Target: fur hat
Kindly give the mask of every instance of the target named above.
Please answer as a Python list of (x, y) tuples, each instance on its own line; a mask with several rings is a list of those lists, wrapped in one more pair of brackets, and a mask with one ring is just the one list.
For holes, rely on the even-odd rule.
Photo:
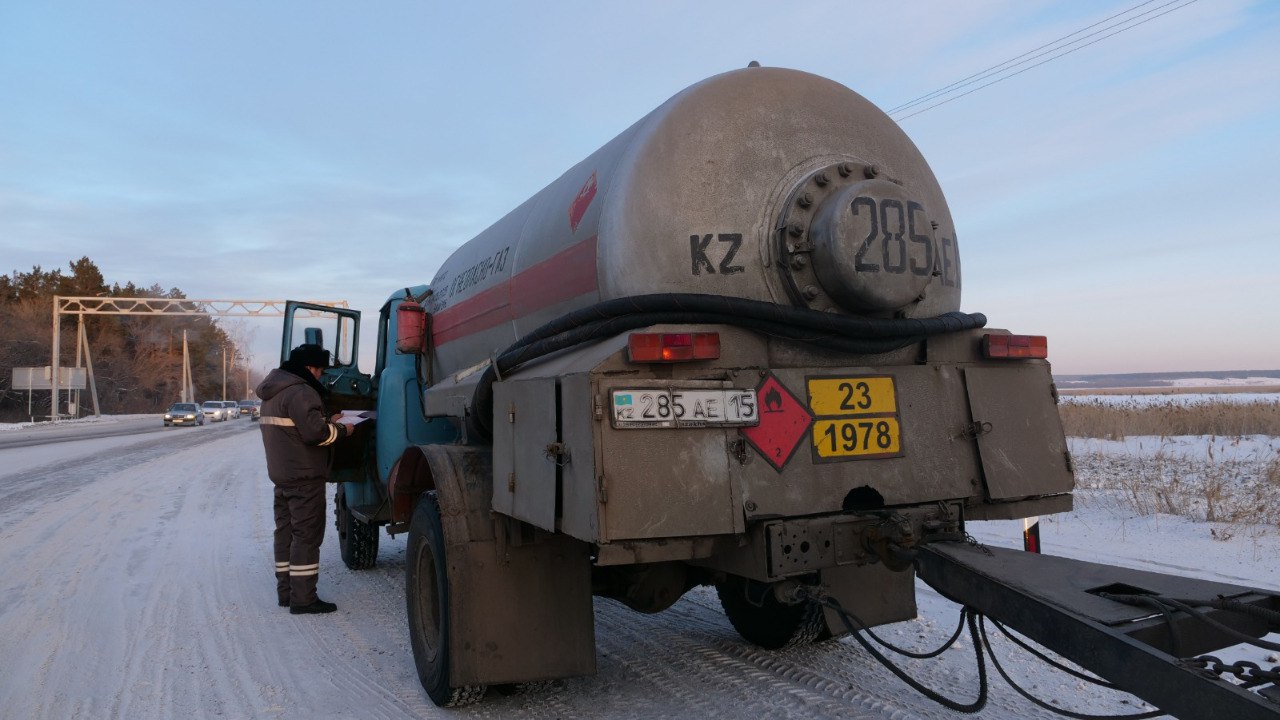
[(320, 345), (312, 344), (302, 344), (290, 351), (289, 361), (309, 367), (317, 367), (324, 368), (329, 367), (330, 353)]

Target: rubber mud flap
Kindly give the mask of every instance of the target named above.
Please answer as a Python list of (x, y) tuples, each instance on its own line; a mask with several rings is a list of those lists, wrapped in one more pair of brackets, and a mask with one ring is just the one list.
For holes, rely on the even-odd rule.
[(469, 704), (480, 699), (484, 692), (483, 686), (450, 687), (450, 652), (451, 622), (448, 574), (443, 527), (435, 493), (431, 492), (420, 497), (410, 525), (406, 562), (406, 603), (412, 650), (420, 682), (433, 702), (440, 707), (452, 707)]

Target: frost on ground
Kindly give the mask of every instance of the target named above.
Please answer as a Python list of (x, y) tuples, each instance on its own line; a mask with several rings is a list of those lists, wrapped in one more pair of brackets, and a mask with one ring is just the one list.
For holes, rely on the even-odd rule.
[[(199, 428), (172, 428), (134, 438), (0, 449), (0, 719), (231, 717), (276, 718), (429, 718), (434, 717), (521, 718), (957, 718), (904, 686), (850, 638), (770, 653), (741, 641), (724, 617), (713, 590), (698, 587), (667, 612), (643, 616), (609, 600), (596, 601), (597, 675), (559, 681), (549, 690), (515, 695), (493, 691), (478, 705), (453, 712), (434, 708), (417, 683), (404, 615), (404, 537), (384, 538), (376, 569), (354, 573), (344, 569), (331, 523), (322, 550), (320, 592), (341, 608), (330, 616), (293, 616), (275, 605), (271, 550), (271, 494), (255, 424), (230, 422)], [(1042, 541), (1048, 553), (1273, 589), (1280, 588), (1277, 533), (1240, 524), (1234, 537), (1218, 541), (1192, 519), (1159, 514), (1139, 515), (1109, 500), (1111, 489), (1085, 489), (1074, 512), (1044, 519)], [(1089, 713), (1128, 713), (1143, 707), (1119, 694), (1098, 690), (1044, 667), (996, 636), (996, 652), (1030, 690), (1062, 707)], [(958, 607), (918, 583), (919, 619), (880, 629), (886, 639), (918, 649), (933, 649), (955, 629)], [(976, 684), (972, 643), (967, 637), (936, 661), (902, 661), (910, 673), (934, 689), (962, 700), (972, 699)], [(1029, 705), (998, 679), (992, 679), (990, 705), (977, 717), (1000, 720), (1056, 717)], [(970, 523), (969, 530), (985, 544), (1018, 546), (1021, 522)]]
[(115, 415), (93, 416), (53, 421), (4, 422), (0, 422), (0, 432), (71, 426), (115, 425), (121, 423), (125, 423), (140, 419), (158, 419), (162, 416), (158, 414), (141, 414), (139, 415)]
[[(1162, 514), (1180, 515), (1211, 523), (1240, 524), (1245, 532), (1280, 531), (1280, 438), (1267, 436), (1214, 437), (1210, 436), (1138, 436), (1119, 441), (1078, 438), (1069, 439), (1078, 488), (1098, 491), (1081, 500), (1101, 504), (1112, 503), (1141, 515)], [(1228, 527), (1209, 527), (1207, 533), (1232, 535), (1238, 530)]]

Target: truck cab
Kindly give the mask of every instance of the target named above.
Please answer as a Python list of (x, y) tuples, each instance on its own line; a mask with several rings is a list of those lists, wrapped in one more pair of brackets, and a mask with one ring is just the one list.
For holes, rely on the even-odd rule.
[(391, 533), (407, 531), (405, 524), (392, 525), (391, 501), (387, 484), (396, 462), (409, 446), (453, 441), (458, 435), (454, 425), (445, 420), (424, 418), (419, 374), (421, 355), (396, 351), (399, 306), (409, 298), (422, 297), (430, 291), (424, 284), (393, 293), (379, 310), (376, 358), (372, 374), (362, 372), (358, 366), (360, 311), (290, 300), (286, 306), (281, 358), (286, 360), (291, 349), (302, 343), (319, 344), (331, 352), (332, 363), (319, 380), (331, 392), (325, 400), (329, 414), (349, 410), (364, 411), (370, 418), (356, 426), (355, 435), (335, 445), (331, 478), (337, 481), (335, 517), (343, 562), (354, 571), (375, 566), (379, 543), (379, 527), (389, 525)]

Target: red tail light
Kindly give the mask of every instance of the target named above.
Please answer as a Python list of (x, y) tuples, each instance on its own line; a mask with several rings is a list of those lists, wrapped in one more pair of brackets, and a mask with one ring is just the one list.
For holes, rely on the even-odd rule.
[(705, 333), (632, 333), (628, 339), (628, 355), (630, 362), (677, 362), (716, 359), (720, 358), (720, 342), (718, 333), (713, 332)]
[(1047, 359), (1047, 338), (1043, 336), (984, 334), (982, 340), (982, 353), (984, 358), (993, 359)]

